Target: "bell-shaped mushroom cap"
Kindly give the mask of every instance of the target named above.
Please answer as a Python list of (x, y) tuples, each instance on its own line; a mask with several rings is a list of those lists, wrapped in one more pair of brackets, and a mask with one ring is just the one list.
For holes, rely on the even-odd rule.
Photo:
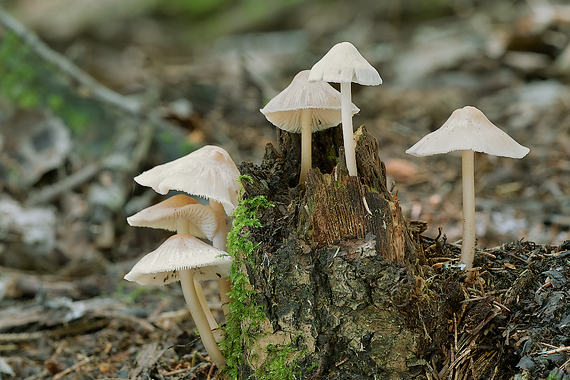
[(491, 155), (515, 158), (522, 158), (528, 153), (530, 149), (519, 144), (507, 134), (490, 122), (484, 114), (476, 108), (471, 106), (466, 106), (460, 109), (455, 110), (445, 123), (437, 130), (427, 135), (405, 152), (415, 156), (427, 156), (461, 150), (469, 150), (486, 153)]
[(179, 280), (178, 270), (193, 270), (195, 279), (203, 281), (212, 280), (228, 277), (232, 260), (225, 252), (215, 248), (188, 234), (178, 234), (170, 237), (158, 248), (144, 256), (124, 277), (127, 281), (134, 281), (143, 285), (163, 285)]
[(147, 227), (177, 231), (177, 220), (183, 220), (188, 221), (188, 233), (199, 238), (206, 238), (212, 240), (217, 228), (217, 222), (215, 213), (210, 206), (203, 205), (193, 198), (183, 194), (177, 194), (155, 205), (149, 207), (127, 218), (128, 225), (139, 227)]
[(333, 46), (318, 62), (314, 64), (311, 70), (309, 81), (322, 81), (340, 83), (354, 82), (363, 85), (377, 85), (382, 84), (382, 79), (377, 71), (358, 51), (350, 42), (342, 42)]
[[(302, 128), (301, 119), (301, 110), (306, 109), (311, 109), (312, 127), (312, 132), (320, 131), (338, 125), (341, 121), (341, 94), (329, 84), (323, 81), (313, 82), (308, 81), (310, 70), (305, 70), (298, 73), (287, 88), (286, 88), (271, 100), (267, 104), (264, 108), (260, 110), (271, 123), (284, 130), (295, 133), (301, 133)], [(353, 103), (352, 106), (352, 113), (354, 114), (360, 111)]]
[(134, 178), (136, 182), (142, 185), (151, 187), (160, 194), (165, 194), (170, 190), (176, 190), (203, 197), (216, 201), (222, 204), (226, 213), (231, 215), (238, 203), (238, 194), (241, 184), (237, 181), (240, 174), (235, 164), (227, 152), (223, 148), (215, 146), (205, 146), (185, 156), (165, 164), (159, 165), (141, 174)]

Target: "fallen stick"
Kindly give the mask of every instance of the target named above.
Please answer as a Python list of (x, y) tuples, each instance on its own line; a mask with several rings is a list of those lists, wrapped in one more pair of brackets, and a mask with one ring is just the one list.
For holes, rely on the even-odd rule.
[(44, 60), (55, 66), (59, 70), (72, 78), (78, 83), (80, 87), (85, 87), (93, 98), (116, 107), (134, 115), (140, 115), (142, 110), (141, 104), (137, 101), (119, 94), (100, 84), (93, 78), (68, 59), (45, 44), (39, 37), (29, 30), (17, 20), (9, 15), (4, 8), (0, 6), (0, 24), (7, 30), (13, 33), (26, 44), (39, 56)]

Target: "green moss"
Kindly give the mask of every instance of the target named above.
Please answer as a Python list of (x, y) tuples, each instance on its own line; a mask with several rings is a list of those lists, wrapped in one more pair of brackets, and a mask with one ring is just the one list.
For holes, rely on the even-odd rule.
[(239, 182), (243, 183), (245, 181), (243, 180), (247, 180), (251, 183), (253, 183), (253, 180), (251, 176), (247, 175), (240, 175), (238, 179)]
[(337, 165), (338, 161), (338, 157), (336, 155), (336, 149), (334, 145), (331, 145), (331, 146), (328, 153), (328, 158), (330, 162), (334, 164), (332, 165)]
[[(268, 322), (260, 306), (255, 304), (252, 299), (256, 292), (252, 287), (245, 271), (245, 259), (253, 266), (251, 257), (257, 246), (248, 237), (250, 228), (262, 227), (258, 217), (259, 213), (269, 207), (273, 207), (272, 203), (262, 196), (249, 199), (243, 199), (232, 215), (234, 218), (232, 228), (228, 234), (228, 253), (234, 260), (230, 273), (230, 279), (232, 283), (232, 289), (230, 293), (229, 313), (224, 327), (225, 335), (220, 344), (227, 361), (227, 367), (221, 371), (230, 379), (236, 379), (240, 376), (241, 366), (246, 355), (244, 351), (250, 349), (262, 335), (259, 328), (261, 324)], [(268, 380), (273, 379), (286, 380), (298, 378), (300, 373), (299, 366), (295, 365), (296, 359), (300, 354), (296, 346), (298, 336), (286, 345), (267, 344), (267, 355), (259, 368), (254, 369), (253, 377), (258, 380)], [(250, 352), (250, 361), (257, 361), (257, 357)], [(246, 176), (241, 176), (240, 181), (247, 179), (252, 180)]]
[(73, 89), (69, 80), (61, 75), (58, 70), (41, 60), (28, 46), (12, 33), (7, 33), (0, 43), (0, 93), (20, 107), (25, 108), (48, 108), (56, 115), (63, 119), (67, 126), (75, 133), (82, 133), (93, 120), (99, 120), (103, 118), (103, 110), (94, 102), (90, 101), (87, 95), (84, 99)]
[(256, 338), (255, 334), (251, 332), (265, 317), (261, 308), (252, 301), (252, 297), (255, 293), (245, 272), (245, 260), (251, 261), (251, 256), (257, 245), (248, 239), (249, 228), (262, 226), (257, 216), (259, 211), (273, 206), (265, 197), (259, 196), (251, 199), (243, 199), (232, 215), (234, 218), (232, 228), (228, 234), (227, 252), (234, 260), (230, 272), (230, 279), (232, 283), (232, 289), (230, 293), (229, 313), (226, 321), (224, 339), (219, 343), (227, 359), (227, 366), (224, 370), (228, 375), (230, 379), (237, 379), (241, 362), (244, 356), (244, 348), (252, 345)]
[(256, 380), (273, 380), (277, 379), (284, 380), (295, 380), (301, 377), (301, 372), (292, 357), (297, 357), (301, 354), (297, 353), (298, 349), (295, 347), (293, 341), (285, 346), (267, 345), (268, 357), (265, 363), (255, 374)]

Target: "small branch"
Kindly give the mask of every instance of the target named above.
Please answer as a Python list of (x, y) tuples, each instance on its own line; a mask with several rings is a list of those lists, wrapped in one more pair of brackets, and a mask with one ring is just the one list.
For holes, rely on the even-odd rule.
[(44, 188), (32, 195), (27, 202), (27, 206), (34, 206), (51, 202), (60, 195), (77, 187), (87, 182), (99, 172), (101, 168), (101, 164), (97, 162), (95, 163), (91, 163), (58, 182), (50, 186)]
[(75, 364), (61, 372), (57, 373), (53, 378), (55, 380), (61, 379), (62, 378), (68, 374), (88, 364), (97, 358), (93, 355)]
[[(59, 196), (78, 187), (92, 179), (96, 175), (104, 168), (106, 164), (105, 160), (91, 163), (79, 170), (62, 179), (58, 182), (50, 186), (48, 186), (32, 194), (26, 203), (29, 206), (35, 206), (51, 202)], [(125, 170), (128, 173), (135, 172), (148, 153), (154, 134), (155, 128), (153, 122), (142, 125), (139, 132), (137, 143), (133, 151), (129, 156), (130, 160)], [(154, 123), (158, 124), (160, 120), (154, 120)], [(124, 190), (128, 193), (131, 190), (128, 188)]]
[(42, 41), (39, 37), (29, 30), (17, 20), (9, 15), (4, 8), (0, 6), (0, 25), (17, 36), (25, 43), (39, 56), (44, 60), (55, 66), (59, 70), (74, 79), (81, 87), (86, 87), (93, 98), (116, 107), (134, 115), (140, 115), (142, 110), (141, 104), (139, 102), (119, 94), (100, 84), (93, 78), (83, 71), (76, 65), (64, 56), (52, 49)]
[(566, 347), (564, 346), (552, 350), (540, 352), (537, 354), (542, 355), (548, 355), (560, 353), (564, 352), (568, 352), (570, 351), (570, 347)]

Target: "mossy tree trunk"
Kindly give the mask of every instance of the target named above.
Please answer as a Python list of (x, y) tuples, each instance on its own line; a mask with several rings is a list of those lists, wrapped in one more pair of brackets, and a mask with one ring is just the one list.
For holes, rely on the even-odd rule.
[(244, 228), (240, 233), (256, 246), (240, 270), (247, 275), (253, 294), (250, 298), (251, 306), (260, 310), (255, 321), (247, 316), (239, 322), (241, 354), (238, 379), (404, 379), (423, 376), (426, 353), (438, 347), (447, 333), (441, 325), (444, 311), (426, 290), (422, 272), (423, 255), (420, 246), (413, 238), (403, 217), (398, 200), (386, 187), (385, 168), (380, 159), (377, 141), (362, 127), (356, 132), (358, 177), (349, 177), (343, 160), (341, 131), (339, 127), (313, 135), (313, 168), (305, 186), (298, 185), (300, 157), (300, 135), (281, 133), (279, 139), (280, 153), (269, 144), (260, 167), (247, 162), (238, 166), (244, 178), (244, 198), (264, 197), (274, 205), (258, 211), (259, 227)]

